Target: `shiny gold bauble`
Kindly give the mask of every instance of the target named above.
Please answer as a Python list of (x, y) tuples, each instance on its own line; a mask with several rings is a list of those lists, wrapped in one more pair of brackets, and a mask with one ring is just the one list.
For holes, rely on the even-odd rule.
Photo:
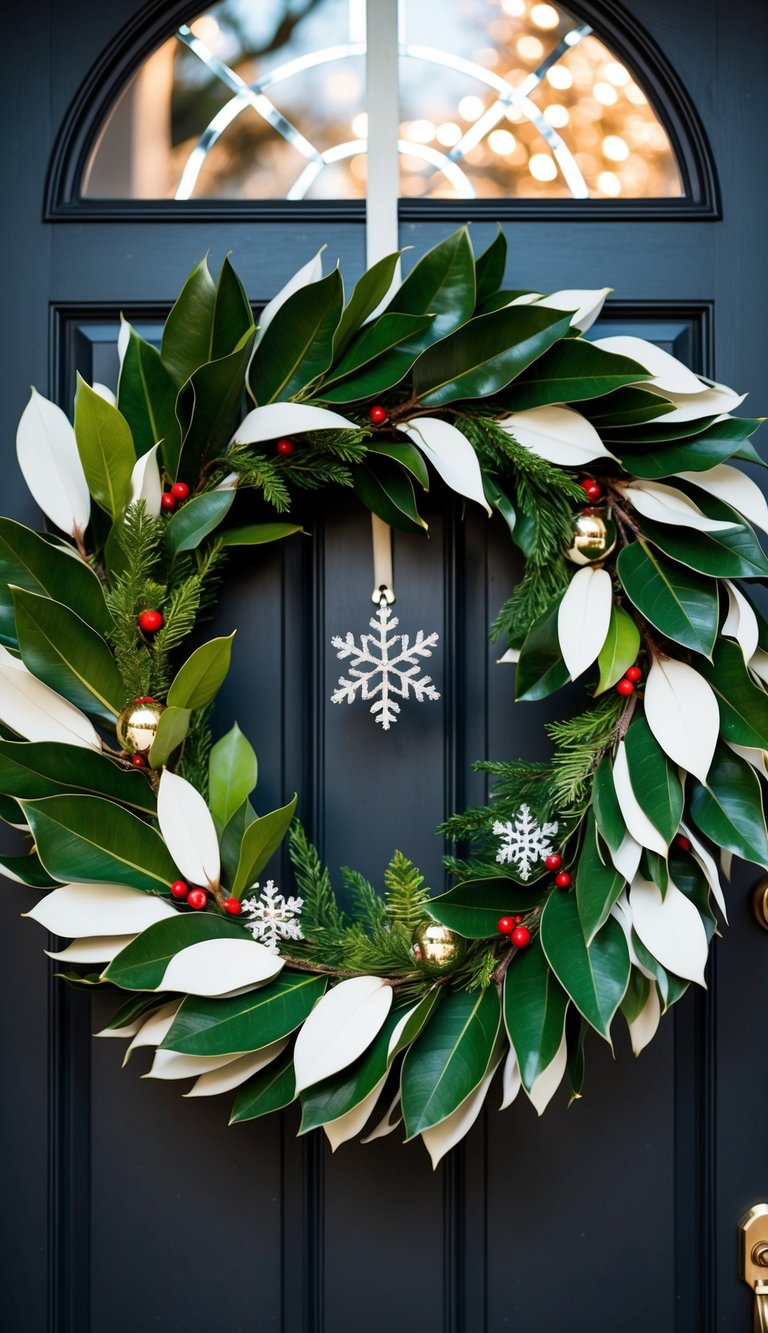
[(414, 932), (411, 952), (415, 961), (421, 969), (433, 975), (437, 975), (451, 971), (457, 964), (463, 955), (465, 947), (465, 940), (449, 928), (430, 920), (425, 920), (419, 924)]
[(165, 707), (160, 701), (135, 699), (124, 707), (117, 718), (116, 727), (117, 738), (123, 750), (129, 753), (147, 754), (155, 738), (160, 717)]
[(589, 507), (582, 510), (576, 518), (572, 543), (565, 553), (566, 557), (575, 564), (582, 566), (592, 564), (605, 558), (615, 549), (617, 538), (615, 526), (604, 508)]

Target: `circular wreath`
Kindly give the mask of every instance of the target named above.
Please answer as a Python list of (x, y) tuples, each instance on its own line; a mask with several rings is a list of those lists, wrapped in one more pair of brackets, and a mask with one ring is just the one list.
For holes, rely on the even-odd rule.
[[(748, 440), (760, 422), (730, 415), (743, 399), (637, 337), (583, 338), (607, 293), (500, 291), (507, 253), (502, 232), (476, 260), (465, 228), (427, 253), (398, 286), (394, 254), (363, 275), (346, 304), (340, 271), (321, 276), (319, 256), (297, 274), (255, 321), (228, 259), (214, 284), (205, 261), (192, 271), (166, 322), (159, 352), (123, 323), (118, 394), (78, 381), (73, 427), (61, 410), (34, 391), (18, 428), (18, 460), (33, 497), (64, 538), (0, 519), (0, 815), (31, 834), (32, 848), (1, 861), (7, 875), (45, 894), (27, 915), (72, 943), (53, 954), (73, 985), (109, 987), (127, 995), (104, 1034), (155, 1048), (152, 1077), (194, 1080), (191, 1096), (235, 1091), (232, 1122), (249, 1120), (301, 1099), (302, 1132), (322, 1125), (333, 1147), (367, 1128), (370, 1139), (404, 1124), (406, 1138), (422, 1135), (434, 1163), (470, 1129), (499, 1067), (503, 1107), (522, 1089), (541, 1113), (568, 1070), (573, 1096), (581, 1094), (583, 1033), (590, 1027), (607, 1040), (620, 1009), (638, 1053), (690, 982), (703, 984), (709, 942), (726, 910), (718, 871), (735, 855), (768, 867), (761, 788), (768, 745), (768, 627), (745, 588), (768, 577), (768, 562), (751, 525), (768, 530), (768, 507), (757, 485), (729, 461), (761, 462)], [(452, 816), (441, 831), (465, 855), (446, 858), (453, 886), (432, 897), (416, 867), (398, 852), (384, 874), (384, 896), (356, 871), (342, 871), (349, 907), (339, 907), (329, 874), (294, 816), (296, 800), (266, 814), (253, 808), (257, 758), (238, 726), (212, 744), (210, 707), (228, 669), (233, 638), (214, 637), (177, 662), (182, 645), (216, 597), (228, 550), (291, 537), (294, 491), (346, 485), (386, 524), (421, 532), (415, 491), (429, 482), (426, 463), (461, 495), (498, 513), (526, 559), (524, 576), (491, 627), (516, 665), (516, 699), (540, 699), (580, 676), (587, 679), (587, 710), (547, 728), (554, 749), (548, 762), (479, 763), (495, 786), (490, 805)], [(296, 880), (284, 893), (263, 873), (286, 836)]]

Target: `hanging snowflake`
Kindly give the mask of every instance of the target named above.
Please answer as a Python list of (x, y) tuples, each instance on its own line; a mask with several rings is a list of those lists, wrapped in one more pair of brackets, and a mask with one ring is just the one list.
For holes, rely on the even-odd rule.
[[(304, 940), (299, 919), (303, 903), (303, 898), (290, 896), (286, 899), (277, 889), (272, 880), (268, 880), (258, 897), (254, 896), (242, 902), (242, 912), (248, 916), (243, 923), (257, 941), (275, 954), (279, 953), (279, 945), (282, 940)], [(253, 889), (260, 889), (257, 882)]]
[(387, 605), (382, 605), (369, 623), (375, 634), (362, 634), (359, 647), (352, 632), (347, 632), (346, 637), (333, 636), (332, 643), (340, 660), (351, 658), (348, 677), (340, 676), (337, 687), (330, 698), (333, 703), (352, 703), (357, 696), (366, 701), (373, 700), (370, 711), (385, 731), (397, 720), (400, 710), (397, 698), (406, 699), (412, 697), (419, 703), (429, 700), (438, 701), (440, 697), (429, 676), (421, 675), (421, 659), (429, 657), (440, 636), (436, 632), (426, 636), (422, 630), (418, 630), (414, 643), (410, 645), (409, 636), (391, 633), (400, 624)]
[(522, 880), (527, 881), (535, 864), (545, 859), (553, 850), (549, 839), (558, 833), (558, 822), (538, 823), (527, 804), (522, 804), (513, 821), (494, 821), (493, 832), (501, 837), (501, 845), (496, 857), (497, 862), (512, 864)]

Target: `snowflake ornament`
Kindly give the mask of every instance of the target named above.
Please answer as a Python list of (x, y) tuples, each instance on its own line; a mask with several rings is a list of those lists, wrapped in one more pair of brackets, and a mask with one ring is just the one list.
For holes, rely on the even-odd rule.
[(430, 657), (439, 637), (437, 632), (427, 635), (420, 629), (412, 645), (408, 635), (391, 633), (400, 623), (386, 604), (382, 604), (369, 623), (374, 633), (361, 635), (359, 647), (352, 632), (348, 632), (344, 638), (334, 635), (331, 641), (340, 661), (350, 658), (349, 677), (342, 675), (331, 697), (333, 703), (353, 703), (356, 697), (366, 701), (373, 700), (370, 711), (385, 732), (396, 721), (401, 710), (397, 699), (413, 698), (419, 703), (439, 700), (440, 695), (427, 675), (421, 675), (421, 659)]
[[(242, 922), (256, 940), (277, 955), (282, 940), (304, 940), (299, 920), (303, 902), (303, 898), (290, 896), (285, 899), (270, 878), (266, 883), (259, 896), (254, 896), (242, 902), (242, 911), (246, 918)], [(258, 882), (252, 888), (259, 889)]]
[(542, 861), (552, 853), (553, 849), (549, 839), (558, 833), (558, 822), (547, 822), (540, 826), (527, 804), (522, 804), (513, 821), (494, 821), (493, 832), (501, 837), (501, 845), (496, 857), (497, 862), (512, 864), (522, 880), (527, 881), (537, 862)]

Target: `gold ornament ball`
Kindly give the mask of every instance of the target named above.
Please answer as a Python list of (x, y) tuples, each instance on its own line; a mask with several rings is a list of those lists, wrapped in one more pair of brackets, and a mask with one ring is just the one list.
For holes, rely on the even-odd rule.
[(449, 972), (458, 964), (464, 952), (465, 944), (463, 938), (450, 929), (433, 921), (425, 920), (417, 926), (413, 936), (412, 955), (419, 967), (433, 975)]
[(117, 718), (116, 727), (117, 737), (122, 749), (130, 753), (147, 754), (155, 738), (160, 717), (165, 707), (160, 701), (135, 699), (124, 707)]
[(576, 518), (572, 543), (565, 553), (566, 557), (575, 564), (582, 566), (588, 565), (606, 558), (615, 548), (617, 540), (615, 525), (604, 509), (590, 507), (584, 509)]

